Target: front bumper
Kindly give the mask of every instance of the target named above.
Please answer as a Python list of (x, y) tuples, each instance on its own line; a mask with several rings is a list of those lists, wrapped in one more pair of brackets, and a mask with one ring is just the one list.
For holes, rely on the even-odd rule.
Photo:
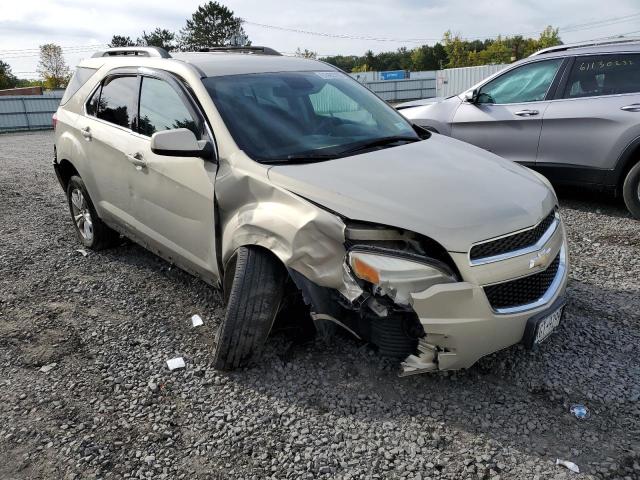
[(414, 309), (427, 335), (419, 343), (419, 354), (408, 357), (403, 364), (404, 374), (411, 374), (434, 370), (451, 370), (471, 367), (479, 358), (522, 341), (528, 319), (548, 310), (565, 293), (568, 276), (568, 258), (566, 241), (563, 237), (560, 253), (563, 267), (559, 269), (553, 282), (543, 297), (537, 301), (516, 311), (507, 313), (498, 313), (491, 306), (482, 286), (466, 282), (436, 285), (424, 291), (412, 295)]

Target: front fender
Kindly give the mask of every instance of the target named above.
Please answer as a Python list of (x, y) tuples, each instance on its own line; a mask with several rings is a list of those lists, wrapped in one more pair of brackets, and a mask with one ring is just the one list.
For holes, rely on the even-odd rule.
[(240, 246), (255, 245), (263, 247), (274, 253), (284, 265), (296, 271), (321, 286), (344, 290), (343, 267), (345, 255), (344, 236), (345, 225), (339, 217), (288, 191), (271, 183), (266, 174), (266, 167), (255, 164), (246, 169), (221, 165), (216, 183), (216, 197), (218, 202), (221, 230), (221, 258), (223, 266)]

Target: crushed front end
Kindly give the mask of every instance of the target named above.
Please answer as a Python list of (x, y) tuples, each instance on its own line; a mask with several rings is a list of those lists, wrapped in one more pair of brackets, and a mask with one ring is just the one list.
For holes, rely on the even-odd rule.
[(568, 274), (567, 245), (562, 221), (555, 209), (534, 226), (474, 244), (468, 252), (449, 252), (436, 242), (420, 235), (398, 229), (357, 222), (348, 222), (345, 231), (346, 255), (344, 269), (345, 286), (339, 291), (350, 292), (350, 298), (330, 288), (319, 287), (294, 271), (292, 276), (311, 308), (315, 321), (329, 320), (339, 324), (357, 336), (375, 345), (382, 355), (398, 358), (402, 363), (402, 374), (407, 375), (429, 371), (468, 368), (483, 356), (523, 341), (531, 320), (561, 307)]

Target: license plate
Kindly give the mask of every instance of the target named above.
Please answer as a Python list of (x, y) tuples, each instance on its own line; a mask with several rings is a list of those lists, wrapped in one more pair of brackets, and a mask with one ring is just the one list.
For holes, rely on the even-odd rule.
[(561, 307), (548, 316), (540, 320), (537, 326), (534, 339), (534, 344), (539, 344), (545, 340), (553, 331), (559, 324), (561, 320), (564, 307)]
[(559, 299), (549, 310), (529, 319), (526, 326), (523, 342), (527, 348), (532, 348), (541, 343), (558, 327), (561, 321), (565, 304), (564, 299)]

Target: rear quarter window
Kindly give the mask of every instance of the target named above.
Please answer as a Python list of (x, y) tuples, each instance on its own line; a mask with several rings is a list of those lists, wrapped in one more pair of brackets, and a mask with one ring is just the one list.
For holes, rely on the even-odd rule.
[(61, 104), (65, 104), (95, 73), (97, 69), (82, 67), (78, 67), (72, 76), (68, 84), (64, 94), (61, 100)]

